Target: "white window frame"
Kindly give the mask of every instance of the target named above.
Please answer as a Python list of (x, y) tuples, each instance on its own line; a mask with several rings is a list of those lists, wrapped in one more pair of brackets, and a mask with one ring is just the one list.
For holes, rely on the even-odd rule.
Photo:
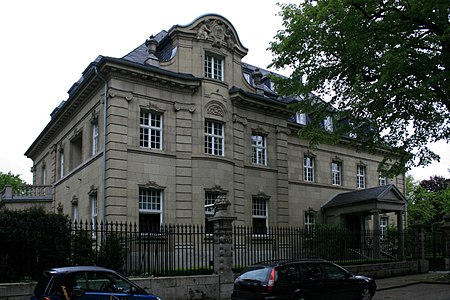
[(380, 228), (380, 239), (385, 239), (383, 238), (387, 237), (387, 232), (389, 221), (389, 217), (387, 216), (380, 216), (380, 222), (379, 220)]
[(60, 178), (63, 178), (65, 174), (64, 175), (65, 169), (65, 159), (64, 150), (60, 150), (59, 154), (60, 156)]
[(162, 214), (163, 210), (163, 191), (158, 189), (140, 188), (139, 191), (139, 201), (138, 205), (139, 209), (139, 214), (158, 214), (160, 220), (159, 225), (161, 226), (163, 222), (163, 218)]
[(78, 204), (76, 203), (74, 204), (72, 204), (73, 216), (73, 222), (78, 222), (79, 215)]
[(309, 233), (313, 233), (315, 228), (316, 220), (316, 214), (313, 212), (308, 210), (304, 212), (304, 227), (308, 234)]
[(323, 122), (324, 128), (325, 130), (329, 132), (333, 132), (334, 129), (333, 124), (333, 119), (331, 115), (330, 115), (326, 117)]
[(162, 150), (163, 140), (163, 117), (162, 113), (152, 111), (148, 111), (142, 110), (140, 113), (140, 147), (145, 148), (158, 150)]
[(387, 184), (387, 177), (385, 176), (380, 172), (379, 175), (379, 186), (382, 186)]
[(357, 188), (364, 189), (366, 185), (365, 181), (366, 171), (366, 166), (362, 165), (357, 165), (357, 175), (356, 173), (357, 180), (356, 185), (357, 183)]
[(314, 182), (314, 157), (309, 155), (305, 155), (304, 158), (304, 175), (303, 177), (305, 182)]
[(222, 123), (209, 120), (206, 120), (204, 130), (205, 137), (204, 144), (204, 150), (206, 154), (214, 155), (219, 156), (224, 156), (224, 124)]
[(342, 185), (342, 163), (338, 161), (332, 161), (331, 169), (332, 177), (332, 185), (338, 186)]
[(254, 134), (251, 136), (252, 156), (252, 163), (254, 164), (263, 165), (267, 165), (267, 145), (266, 140), (267, 140), (265, 135), (258, 134)]
[(92, 155), (94, 155), (98, 154), (99, 148), (99, 130), (98, 123), (94, 122), (96, 123), (92, 123)]
[(224, 58), (216, 55), (214, 55), (207, 53), (205, 56), (204, 65), (205, 77), (221, 81), (224, 81)]
[[(259, 197), (254, 197), (252, 200), (252, 222), (254, 218), (255, 219), (264, 219), (265, 221), (265, 230), (266, 234), (269, 232), (268, 227), (268, 199), (263, 198)], [(261, 235), (263, 233), (257, 233), (257, 235)], [(255, 228), (252, 229), (255, 230)]]
[(42, 184), (45, 185), (47, 184), (47, 170), (45, 166), (42, 169)]
[(297, 124), (306, 125), (307, 121), (307, 118), (305, 113), (301, 113), (297, 112), (295, 115), (295, 120)]

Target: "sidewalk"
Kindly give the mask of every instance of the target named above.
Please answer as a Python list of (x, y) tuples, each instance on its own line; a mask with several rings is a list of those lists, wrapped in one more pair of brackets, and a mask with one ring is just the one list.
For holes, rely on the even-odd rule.
[(385, 290), (414, 284), (423, 283), (433, 283), (450, 284), (450, 271), (431, 271), (427, 273), (398, 276), (386, 278), (376, 279), (377, 291)]

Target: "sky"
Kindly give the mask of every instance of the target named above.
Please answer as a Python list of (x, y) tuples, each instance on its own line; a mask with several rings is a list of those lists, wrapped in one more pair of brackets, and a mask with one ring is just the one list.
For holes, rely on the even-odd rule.
[[(32, 183), (32, 160), (23, 155), (50, 121), (50, 112), (68, 97), (67, 91), (80, 77), (85, 68), (99, 55), (114, 57), (122, 57), (144, 42), (150, 35), (154, 35), (163, 30), (168, 30), (174, 25), (187, 25), (201, 15), (212, 13), (221, 15), (229, 20), (237, 30), (240, 40), (249, 51), (242, 61), (265, 68), (272, 62), (272, 54), (267, 49), (277, 30), (282, 29), (282, 21), (278, 13), (280, 9), (276, 3), (297, 2), (278, 0), (168, 0), (164, 1), (136, 0), (121, 1), (115, 0), (16, 0), (0, 2), (0, 100), (0, 172), (18, 175), (28, 183)], [(428, 179), (432, 175), (450, 176), (450, 148), (448, 144), (440, 143), (433, 147), (442, 158), (440, 163), (435, 163), (426, 168), (417, 168), (410, 172), (416, 180)], [(279, 70), (284, 75), (288, 75), (286, 70)]]

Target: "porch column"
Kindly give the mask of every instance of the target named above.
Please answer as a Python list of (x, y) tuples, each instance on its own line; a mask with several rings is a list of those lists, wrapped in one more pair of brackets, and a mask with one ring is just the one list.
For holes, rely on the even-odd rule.
[(380, 211), (378, 210), (372, 210), (371, 212), (373, 216), (373, 250), (375, 260), (380, 258), (380, 231), (379, 233), (380, 227), (380, 221), (379, 217)]
[(405, 241), (404, 223), (404, 213), (403, 211), (399, 211), (398, 213), (397, 211), (397, 219), (398, 239), (398, 256), (399, 260), (404, 260), (405, 254), (405, 250), (404, 245)]

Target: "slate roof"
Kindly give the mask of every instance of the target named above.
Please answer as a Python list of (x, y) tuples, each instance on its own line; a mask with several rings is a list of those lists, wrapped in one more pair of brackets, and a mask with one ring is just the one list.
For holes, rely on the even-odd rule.
[(371, 188), (338, 194), (332, 198), (321, 207), (324, 209), (338, 206), (342, 206), (364, 202), (373, 201), (377, 201), (382, 200), (384, 195), (390, 191), (392, 191), (401, 199), (406, 202), (406, 200), (399, 190), (392, 184)]

